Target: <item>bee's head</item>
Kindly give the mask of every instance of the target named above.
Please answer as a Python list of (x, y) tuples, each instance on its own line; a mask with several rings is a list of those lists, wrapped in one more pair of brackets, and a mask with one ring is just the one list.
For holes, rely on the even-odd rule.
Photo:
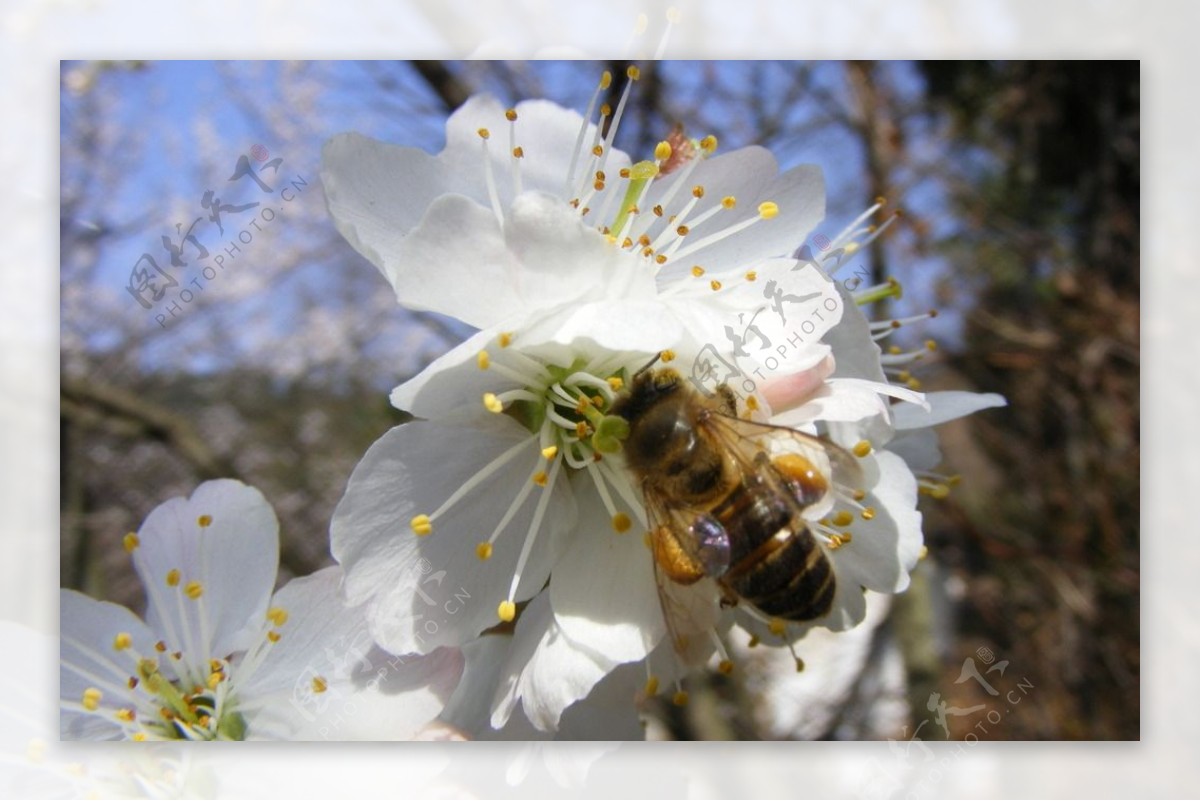
[(647, 411), (659, 404), (662, 400), (679, 392), (682, 379), (678, 372), (670, 368), (650, 369), (649, 365), (635, 373), (627, 392), (614, 403), (612, 413), (625, 419), (632, 425), (645, 415)]

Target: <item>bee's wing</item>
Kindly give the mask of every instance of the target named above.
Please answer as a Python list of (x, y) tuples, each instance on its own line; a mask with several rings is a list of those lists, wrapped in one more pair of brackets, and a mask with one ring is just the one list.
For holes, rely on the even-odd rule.
[(827, 473), (825, 477), (831, 485), (834, 478), (847, 485), (856, 485), (861, 482), (862, 470), (854, 456), (843, 448), (826, 439), (787, 427), (747, 420), (712, 410), (705, 423), (714, 436), (718, 438), (735, 458), (742, 470), (751, 475), (761, 475), (763, 454), (770, 460), (771, 456), (769, 449), (773, 441), (777, 451), (798, 453)]
[(650, 540), (657, 591), (667, 631), (676, 652), (685, 663), (694, 663), (707, 656), (709, 645), (703, 634), (715, 625), (718, 611), (711, 601), (716, 589), (698, 591), (693, 585), (708, 580), (714, 558), (711, 549), (722, 550), (728, 563), (728, 537), (721, 543), (709, 543), (706, 550), (689, 531), (693, 521), (703, 515), (703, 511), (677, 505), (647, 483), (643, 489), (650, 530)]

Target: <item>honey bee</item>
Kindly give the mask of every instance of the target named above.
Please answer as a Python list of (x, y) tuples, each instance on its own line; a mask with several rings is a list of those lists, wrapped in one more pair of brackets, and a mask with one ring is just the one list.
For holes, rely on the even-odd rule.
[[(630, 429), (623, 448), (627, 465), (641, 485), (648, 517), (656, 579), (667, 625), (678, 652), (687, 648), (679, 631), (685, 612), (666, 582), (689, 586), (706, 577), (716, 580), (726, 606), (745, 601), (769, 617), (799, 622), (818, 618), (830, 611), (837, 585), (831, 562), (802, 517), (805, 509), (825, 499), (832, 486), (834, 469), (856, 475), (859, 469), (849, 454), (826, 440), (787, 428), (751, 422), (737, 417), (736, 395), (723, 384), (711, 398), (691, 386), (673, 368), (650, 369), (652, 363), (635, 374), (626, 393), (615, 402), (611, 413), (625, 419)], [(785, 446), (774, 456), (767, 448), (772, 439)]]

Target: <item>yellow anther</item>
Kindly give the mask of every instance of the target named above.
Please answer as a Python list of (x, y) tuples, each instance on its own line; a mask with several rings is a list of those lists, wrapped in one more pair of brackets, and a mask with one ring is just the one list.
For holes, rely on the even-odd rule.
[(486, 350), (481, 350), (477, 356), (477, 364), (480, 370), (487, 370), (490, 366), (490, 356)]
[(838, 534), (834, 534), (829, 537), (827, 545), (828, 549), (832, 551), (837, 550), (840, 548), (843, 542), (841, 536)]
[(656, 160), (660, 161), (664, 161), (670, 158), (672, 154), (672, 148), (669, 142), (665, 141), (660, 141), (655, 148), (654, 155)]
[(648, 697), (653, 697), (657, 694), (659, 687), (659, 681), (656, 676), (650, 675), (647, 680), (644, 689), (644, 694)]
[(675, 706), (682, 707), (687, 705), (689, 699), (687, 691), (680, 690), (675, 693), (672, 698), (672, 702)]
[(849, 256), (857, 253), (861, 246), (856, 242), (850, 241), (843, 246), (844, 252), (843, 256)]
[(796, 655), (795, 660), (796, 672), (804, 672), (806, 665), (803, 659)]
[(588, 408), (592, 406), (593, 404), (592, 400), (587, 396), (583, 396), (581, 395), (576, 404), (575, 411), (580, 414), (584, 414)]
[(424, 514), (420, 514), (413, 517), (410, 521), (410, 526), (413, 532), (419, 536), (426, 536), (432, 532), (432, 522), (429, 516)]
[(548, 482), (548, 475), (543, 471), (536, 471), (531, 478), (532, 482), (540, 487), (545, 487)]
[(689, 232), (690, 229), (685, 225), (679, 225), (676, 230), (677, 235), (681, 237), (686, 236)]
[(747, 408), (751, 411), (757, 411), (759, 408), (759, 403), (754, 395), (752, 395), (747, 397), (745, 403)]
[(692, 193), (695, 198), (702, 198), (705, 193), (705, 188), (701, 185), (695, 185), (692, 189)]
[(697, 265), (692, 268), (691, 272), (694, 277), (700, 277), (705, 274), (705, 270), (701, 266)]
[(596, 180), (601, 181), (606, 181), (606, 174), (602, 171), (596, 171), (595, 176)]
[(626, 73), (629, 78), (634, 81), (639, 80), (640, 76), (640, 69), (635, 65), (631, 65), (627, 68)]
[(937, 309), (932, 309), (928, 312), (928, 316), (931, 318), (935, 318), (937, 317), (939, 313)]
[(621, 247), (627, 249), (633, 246), (633, 239), (626, 237), (621, 244)]
[(203, 528), (210, 526), (213, 520), (212, 516), (206, 514), (198, 517), (197, 522), (200, 527)]
[(922, 384), (919, 379), (914, 377), (905, 382), (907, 387), (915, 391), (921, 390)]
[(224, 664), (222, 660), (216, 659), (215, 658), (210, 660), (209, 665), (211, 671), (216, 672), (224, 672)]
[(488, 129), (484, 127), (480, 127), (477, 132), (482, 139), (486, 140), (490, 137), (490, 133)]
[(607, 89), (611, 85), (612, 73), (606, 70), (602, 72), (599, 84), (599, 89)]
[(198, 581), (192, 581), (187, 583), (184, 592), (190, 599), (195, 600), (200, 598), (203, 594), (203, 585)]
[(270, 630), (267, 635), (268, 640), (272, 643), (277, 643), (281, 638), (281, 633), (275, 630)]
[(582, 440), (590, 436), (591, 430), (589, 425), (584, 421), (579, 421), (576, 425), (576, 434), (578, 439)]
[(499, 619), (503, 622), (512, 622), (516, 614), (516, 606), (511, 600), (505, 600), (499, 604), (497, 612)]
[(929, 494), (935, 499), (940, 500), (949, 496), (950, 488), (944, 484), (937, 484), (930, 490)]
[(140, 540), (136, 533), (130, 532), (123, 536), (123, 543), (124, 549), (131, 554), (140, 544)]
[[(593, 185), (594, 188), (597, 192), (601, 191), (605, 188), (605, 184), (603, 180), (597, 179)], [(587, 210), (586, 208), (584, 214)]]
[(722, 659), (718, 666), (718, 671), (724, 675), (731, 675), (734, 669), (734, 665), (732, 661), (728, 659)]
[(621, 168), (619, 171), (619, 177), (626, 179), (630, 178), (631, 173), (629, 168)]
[(841, 534), (842, 545), (850, 543), (853, 539), (852, 532), (846, 531)]
[(489, 392), (484, 394), (482, 399), (484, 407), (490, 412), (498, 414), (503, 412), (503, 404), (494, 393)]
[(103, 695), (99, 689), (94, 687), (89, 687), (83, 692), (81, 700), (83, 707), (89, 711), (95, 711), (98, 707)]
[(619, 391), (624, 387), (624, 380), (619, 376), (613, 376), (606, 379), (607, 383), (614, 392)]
[(602, 117), (606, 117), (611, 116), (612, 112), (612, 108), (607, 102), (601, 105), (600, 113)]
[(171, 587), (176, 587), (180, 583), (181, 577), (181, 573), (178, 568), (173, 568), (168, 571), (166, 578), (166, 584)]
[(598, 157), (603, 154), (603, 146), (596, 144), (592, 149), (593, 154)]
[(541, 450), (541, 453), (544, 458), (551, 461), (557, 454), (559, 448), (555, 445), (551, 445)]
[(513, 339), (513, 334), (509, 332), (503, 332), (498, 337), (497, 342), (500, 348), (507, 348), (511, 343)]
[(660, 359), (665, 363), (673, 361), (676, 357), (676, 353), (672, 349), (667, 349), (660, 352)]
[(266, 618), (277, 626), (283, 626), (287, 621), (289, 616), (287, 611), (281, 607), (271, 607), (267, 612)]
[(867, 507), (861, 511), (861, 515), (864, 520), (872, 520), (876, 516), (876, 512), (873, 507)]
[(643, 542), (645, 546), (649, 549), (653, 550), (653, 543), (651, 534), (648, 531), (643, 534)]
[(476, 556), (482, 561), (487, 561), (492, 556), (493, 550), (493, 545), (490, 543), (484, 542), (478, 544), (476, 547)]
[(713, 291), (719, 291), (722, 287), (722, 283), (718, 280), (713, 279), (710, 283), (710, 286)]
[(666, 262), (668, 257), (662, 254), (658, 254), (655, 258), (656, 263), (661, 265)]
[(777, 203), (770, 201), (766, 201), (759, 205), (758, 210), (760, 217), (764, 219), (771, 219), (777, 216), (779, 209)]
[(314, 676), (311, 684), (313, 692), (318, 694), (323, 693), (328, 689), (328, 683), (326, 679), (320, 676)]
[(772, 618), (768, 625), (769, 630), (773, 635), (781, 637), (785, 634), (786, 628), (784, 621), (779, 618)]
[(523, 158), (524, 154), (523, 147), (517, 146), (512, 149), (512, 154), (514, 158)]
[[(661, 217), (664, 215), (664, 211), (662, 205), (655, 205), (652, 209), (652, 211), (656, 216)], [(649, 241), (648, 237), (642, 236), (648, 241)]]
[(699, 144), (701, 149), (707, 153), (712, 153), (718, 147), (718, 141), (716, 137), (712, 135), (707, 135), (700, 140)]
[(936, 351), (938, 347), (936, 341), (930, 339), (925, 341), (925, 346), (928, 351)]
[(623, 533), (629, 530), (632, 526), (632, 522), (628, 515), (624, 513), (617, 513), (612, 517), (611, 524), (613, 529), (618, 533)]
[(747, 647), (751, 648), (755, 648), (759, 645), (761, 641), (757, 635), (751, 635), (749, 642), (747, 643)]
[(123, 708), (116, 711), (116, 718), (121, 721), (127, 723), (132, 723), (135, 719), (135, 713), (133, 709)]
[(852, 513), (846, 510), (841, 510), (833, 515), (832, 521), (833, 525), (842, 527), (850, 525), (854, 520)]
[(165, 642), (160, 640), (155, 643), (155, 650), (160, 653), (165, 653), (167, 649)]
[(510, 121), (516, 121), (518, 117), (516, 110), (512, 108), (505, 111), (506, 119)]
[(725, 209), (733, 209), (736, 205), (737, 201), (734, 196), (727, 196), (722, 199), (721, 204)]
[(918, 560), (923, 560), (927, 558), (929, 553), (928, 546), (922, 545), (918, 555)]
[(211, 672), (207, 679), (206, 684), (209, 690), (216, 690), (223, 678), (222, 674), (215, 672)]
[(144, 732), (136, 732), (130, 736), (132, 741), (143, 742), (148, 738)]
[(865, 457), (871, 453), (872, 449), (871, 443), (866, 440), (861, 440), (853, 446), (852, 451), (854, 455), (861, 458)]
[(747, 281), (752, 282), (756, 281), (757, 277), (757, 271), (748, 271), (745, 276)]
[(125, 632), (121, 632), (114, 637), (113, 646), (114, 650), (121, 651), (130, 648), (132, 644), (132, 638), (130, 634)]

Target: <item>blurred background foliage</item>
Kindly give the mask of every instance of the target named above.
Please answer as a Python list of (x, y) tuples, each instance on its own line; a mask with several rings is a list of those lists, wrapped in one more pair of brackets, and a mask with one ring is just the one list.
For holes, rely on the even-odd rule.
[[(1137, 739), (1139, 735), (1139, 66), (1137, 62), (941, 62), (923, 63), (647, 63), (616, 144), (641, 157), (680, 123), (690, 135), (716, 134), (723, 149), (761, 143), (787, 167), (807, 160), (826, 168), (829, 236), (879, 196), (904, 212), (899, 223), (864, 256), (875, 276), (895, 276), (906, 291), (887, 311), (900, 317), (937, 307), (938, 318), (899, 333), (899, 344), (939, 343), (915, 375), (923, 388), (1002, 392), (1011, 405), (941, 427), (946, 474), (962, 477), (947, 498), (922, 498), (928, 554), (906, 592), (857, 636), (800, 648), (818, 682), (817, 659), (846, 666), (836, 692), (788, 690), (790, 667), (754, 652), (732, 677), (697, 678), (688, 710), (652, 709), (654, 736), (690, 738), (826, 738)], [(387, 404), (387, 392), (471, 332), (453, 320), (402, 310), (384, 279), (338, 237), (325, 212), (317, 175), (321, 142), (347, 129), (434, 151), (441, 147), (445, 116), (476, 91), (491, 91), (507, 102), (542, 96), (582, 110), (602, 67), (623, 76), (625, 64), (444, 62), (290, 63), (87, 62), (63, 64), (61, 113), (61, 584), (139, 609), (142, 591), (119, 542), (155, 506), (211, 477), (233, 476), (261, 489), (280, 515), (283, 580), (329, 565), (327, 523), (356, 462), (375, 439), (404, 418)], [(258, 143), (284, 160), (276, 175), (308, 185), (164, 328), (125, 291), (131, 267), (142, 252), (159, 252), (160, 237), (202, 213), (202, 191), (223, 186), (236, 160)], [(1024, 682), (1027, 701), (996, 725), (980, 723), (995, 701), (985, 685), (1007, 692)], [(1006, 668), (968, 682), (966, 664)], [(205, 242), (215, 253), (236, 231)]]

